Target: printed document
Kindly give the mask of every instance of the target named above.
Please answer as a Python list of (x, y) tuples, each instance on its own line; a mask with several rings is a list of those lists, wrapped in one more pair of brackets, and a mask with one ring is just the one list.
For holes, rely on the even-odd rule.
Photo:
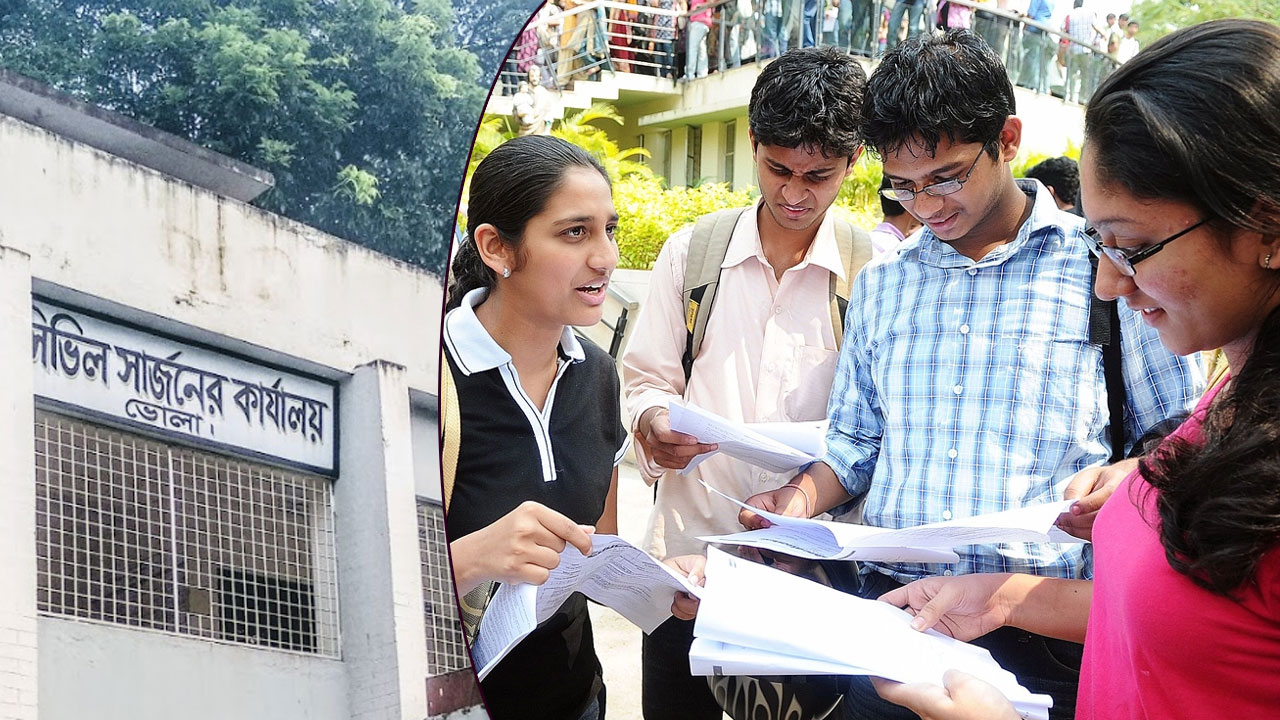
[(985, 649), (947, 637), (935, 631), (920, 632), (910, 628), (911, 615), (900, 609), (875, 600), (865, 600), (788, 573), (709, 548), (706, 581), (694, 630), (695, 640), (690, 656), (691, 671), (697, 675), (868, 674), (901, 682), (928, 682), (941, 685), (944, 672), (953, 668), (970, 673), (996, 686), (1025, 716), (1047, 720), (1051, 697), (1031, 693), (997, 663)]
[(753, 465), (775, 472), (785, 472), (798, 469), (822, 457), (825, 451), (826, 420), (805, 422), (748, 424), (736, 423), (693, 405), (681, 405), (672, 401), (669, 405), (670, 423), (672, 430), (693, 436), (703, 443), (716, 443), (720, 446), (714, 452), (695, 456), (681, 473), (686, 473), (716, 452), (720, 452)]
[(592, 535), (591, 555), (585, 557), (576, 548), (569, 546), (561, 553), (559, 566), (552, 570), (546, 583), (540, 586), (502, 584), (494, 595), (484, 614), (473, 652), (480, 679), (484, 679), (494, 666), (540, 623), (549, 619), (574, 592), (581, 592), (591, 599), (616, 611), (648, 634), (671, 615), (670, 608), (676, 592), (681, 591), (697, 596), (702, 592), (679, 573), (616, 535)]
[(890, 529), (855, 524), (788, 517), (750, 507), (702, 483), (708, 490), (743, 508), (749, 509), (773, 523), (772, 527), (734, 534), (700, 537), (704, 541), (721, 544), (744, 545), (811, 559), (867, 560), (887, 562), (923, 562), (946, 563), (959, 561), (952, 548), (978, 544), (1024, 542), (1084, 542), (1058, 529), (1054, 523), (1073, 501), (1067, 500), (908, 528)]

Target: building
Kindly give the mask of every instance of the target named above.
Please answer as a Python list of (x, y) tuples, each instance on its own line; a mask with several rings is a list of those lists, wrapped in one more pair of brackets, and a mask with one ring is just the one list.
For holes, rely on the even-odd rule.
[(483, 716), (456, 617), (441, 520), (436, 395), (442, 284), (431, 274), (246, 204), (273, 182), (268, 174), (16, 76), (0, 72), (0, 374), (0, 717), (32, 720), (185, 718), (327, 720)]

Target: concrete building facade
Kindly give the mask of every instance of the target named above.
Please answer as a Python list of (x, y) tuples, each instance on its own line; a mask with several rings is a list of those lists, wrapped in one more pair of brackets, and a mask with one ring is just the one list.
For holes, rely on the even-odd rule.
[(434, 275), (246, 204), (272, 182), (269, 175), (10, 74), (0, 86), (0, 376), (0, 673), (0, 717), (28, 720), (191, 718), (398, 719), (483, 716), (456, 617), (441, 520), (436, 393), (442, 286)]

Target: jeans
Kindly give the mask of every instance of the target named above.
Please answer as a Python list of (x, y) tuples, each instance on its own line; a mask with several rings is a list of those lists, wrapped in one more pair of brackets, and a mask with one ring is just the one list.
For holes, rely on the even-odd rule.
[(921, 15), (924, 9), (924, 0), (898, 0), (890, 14), (887, 48), (891, 49), (899, 45), (899, 30), (904, 12), (908, 14), (908, 22), (907, 37), (911, 38), (919, 34)]
[(788, 40), (785, 30), (785, 21), (783, 16), (766, 15), (764, 19), (764, 38), (767, 49), (766, 57), (776, 57), (786, 52), (788, 45)]
[(642, 707), (645, 720), (720, 720), (723, 713), (705, 677), (691, 675), (689, 669), (689, 649), (693, 639), (693, 622), (671, 617), (642, 640)]
[(1033, 33), (1029, 31), (1024, 35), (1023, 42), (1024, 50), (1021, 75), (1020, 79), (1028, 87), (1042, 94), (1049, 94), (1050, 63), (1055, 62), (1057, 43), (1054, 37), (1042, 32)]
[(816, 46), (817, 26), (820, 21), (819, 5), (818, 0), (804, 0), (802, 36), (801, 47), (811, 47)]
[(594, 698), (591, 703), (578, 718), (578, 720), (605, 720), (606, 698), (606, 689), (602, 686), (599, 694)]
[(700, 22), (690, 21), (687, 26), (687, 37), (685, 78), (689, 80), (706, 77), (708, 73), (708, 58), (706, 42), (706, 38), (710, 30), (708, 26)]

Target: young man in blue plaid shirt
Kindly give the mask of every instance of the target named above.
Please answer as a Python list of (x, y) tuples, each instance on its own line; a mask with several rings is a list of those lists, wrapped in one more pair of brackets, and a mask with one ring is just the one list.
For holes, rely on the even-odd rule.
[[(884, 191), (925, 224), (924, 231), (865, 268), (854, 281), (829, 409), (828, 455), (781, 488), (751, 497), (751, 505), (791, 515), (814, 515), (855, 498), (865, 498), (864, 523), (885, 527), (908, 527), (1081, 496), (1079, 512), (1095, 511), (1133, 461), (1102, 469), (1110, 454), (1108, 406), (1101, 347), (1090, 344), (1091, 262), (1082, 219), (1059, 210), (1047, 190), (1036, 181), (1015, 181), (1010, 168), (1022, 138), (1012, 89), (998, 57), (976, 34), (960, 30), (912, 39), (888, 54), (870, 79), (863, 127), (867, 145), (881, 155), (891, 187)], [(1197, 362), (1171, 355), (1138, 313), (1121, 306), (1126, 448), (1161, 420), (1190, 411), (1203, 387)], [(1076, 544), (1011, 544), (968, 547), (957, 564), (863, 563), (861, 594), (871, 598), (926, 575), (980, 572), (1023, 572), (1062, 577), (1092, 577), (1090, 547)], [(1054, 696), (1053, 718), (1073, 717), (1081, 646), (1004, 628), (977, 640), (1030, 689)], [(912, 713), (881, 700), (864, 677), (851, 679), (843, 705), (846, 718), (912, 718)], [(742, 521), (751, 528), (759, 519), (744, 511)]]

